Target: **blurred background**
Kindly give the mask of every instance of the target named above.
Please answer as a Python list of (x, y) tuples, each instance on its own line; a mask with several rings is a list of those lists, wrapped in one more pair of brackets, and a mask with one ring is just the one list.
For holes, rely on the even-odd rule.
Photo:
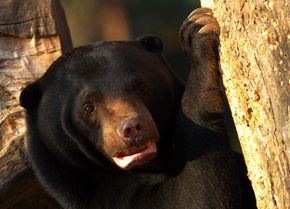
[(163, 40), (164, 46), (164, 53), (168, 61), (171, 65), (173, 69), (181, 80), (185, 81), (189, 68), (189, 64), (187, 60), (183, 55), (179, 47), (178, 34), (179, 28), (183, 21), (192, 10), (200, 6), (199, 0), (145, 0), (147, 1), (136, 0), (60, 0), (63, 6), (65, 11), (73, 42), (74, 47), (80, 46), (92, 42), (103, 40), (129, 40), (145, 34), (153, 34), (158, 36)]

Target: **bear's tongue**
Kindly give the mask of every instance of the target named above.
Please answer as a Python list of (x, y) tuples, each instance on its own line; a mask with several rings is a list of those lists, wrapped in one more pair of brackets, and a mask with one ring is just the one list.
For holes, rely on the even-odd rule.
[(154, 158), (157, 152), (157, 150), (155, 142), (149, 141), (146, 145), (139, 148), (138, 150), (132, 152), (135, 154), (130, 154), (130, 152), (123, 152), (116, 157), (114, 157), (112, 158), (116, 165), (123, 169), (127, 169), (131, 168), (131, 167), (139, 164), (143, 164), (149, 161)]

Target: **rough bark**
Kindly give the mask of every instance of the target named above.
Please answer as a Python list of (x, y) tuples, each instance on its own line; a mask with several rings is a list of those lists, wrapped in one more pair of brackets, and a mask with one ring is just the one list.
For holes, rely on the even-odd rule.
[(45, 193), (32, 174), (29, 163), (27, 159), (27, 152), (25, 136), (24, 111), (19, 105), (18, 100), (21, 90), (29, 83), (42, 75), (51, 63), (61, 55), (62, 51), (69, 50), (72, 46), (64, 14), (62, 8), (57, 0), (46, 0), (42, 1), (34, 0), (2, 0), (0, 6), (0, 134), (0, 209), (13, 208), (13, 209), (44, 208), (58, 208), (58, 205)]
[(283, 0), (249, 0), (217, 0), (211, 1), (201, 0), (203, 6), (212, 7), (216, 17), (221, 27), (220, 43), (221, 43), (220, 51), (221, 73), (232, 113), (247, 166), (248, 174), (253, 186), (259, 209), (283, 209), (290, 208), (290, 190), (289, 167), (290, 158), (289, 102), (289, 89), (288, 72), (290, 64), (289, 57), (289, 32), (290, 28), (289, 11), (289, 0)]

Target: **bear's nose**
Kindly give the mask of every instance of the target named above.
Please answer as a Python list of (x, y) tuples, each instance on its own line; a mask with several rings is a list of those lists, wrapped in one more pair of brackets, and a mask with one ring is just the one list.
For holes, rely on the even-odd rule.
[(144, 124), (141, 118), (139, 117), (132, 117), (128, 118), (125, 118), (125, 119), (121, 121), (120, 126), (117, 128), (117, 132), (120, 137), (125, 140), (130, 142), (134, 141), (141, 140), (144, 134)]

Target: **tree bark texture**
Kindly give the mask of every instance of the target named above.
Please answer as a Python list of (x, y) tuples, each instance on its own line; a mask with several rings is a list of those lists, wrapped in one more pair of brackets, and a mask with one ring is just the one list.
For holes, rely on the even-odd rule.
[(69, 33), (64, 14), (61, 6), (57, 0), (45, 0), (41, 1), (35, 0), (2, 0), (0, 6), (0, 134), (0, 209), (8, 209), (49, 208), (58, 208), (58, 206), (42, 189), (36, 180), (31, 171), (27, 156), (25, 133), (24, 111), (19, 105), (18, 101), (21, 90), (29, 83), (41, 76), (53, 61), (57, 59), (63, 51), (69, 50), (72, 46)]
[(221, 73), (232, 113), (247, 166), (248, 174), (253, 186), (259, 209), (290, 209), (290, 186), (289, 169), (290, 155), (289, 104), (289, 68), (290, 64), (289, 57), (289, 40), (290, 36), (289, 1), (285, 0), (201, 0), (203, 6), (212, 7), (221, 28), (220, 41), (220, 53)]

